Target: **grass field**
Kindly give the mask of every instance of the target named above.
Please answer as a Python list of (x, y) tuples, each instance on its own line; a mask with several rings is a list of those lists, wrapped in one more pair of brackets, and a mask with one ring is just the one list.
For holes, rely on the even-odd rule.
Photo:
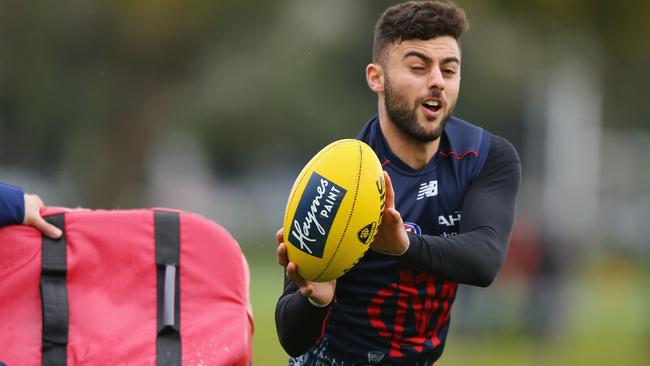
[[(648, 269), (605, 260), (595, 262), (570, 279), (568, 285), (574, 294), (565, 309), (566, 326), (561, 333), (545, 338), (533, 338), (519, 331), (492, 329), (475, 334), (465, 331), (455, 330), (453, 321), (444, 355), (436, 366), (451, 366), (476, 365), (488, 366), (587, 365), (647, 365), (650, 359), (650, 293)], [(282, 286), (282, 273), (271, 252), (266, 255), (259, 253), (247, 254), (251, 270), (251, 296), (255, 316), (254, 353), (254, 364), (258, 366), (286, 365), (287, 356), (277, 341), (274, 322), (274, 308)]]

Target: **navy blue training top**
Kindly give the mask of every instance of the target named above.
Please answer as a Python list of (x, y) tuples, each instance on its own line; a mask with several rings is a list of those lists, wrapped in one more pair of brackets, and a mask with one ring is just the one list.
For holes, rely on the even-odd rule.
[(16, 224), (21, 224), (24, 219), (24, 195), (21, 188), (3, 183), (0, 182), (0, 226)]
[(403, 256), (389, 256), (370, 250), (351, 271), (338, 279), (333, 303), (325, 308), (315, 308), (297, 290), (297, 286), (285, 277), (285, 289), (276, 306), (276, 324), (281, 344), (290, 355), (297, 356), (324, 341), (327, 345), (327, 353), (346, 364), (431, 365), (442, 354), (450, 322), (450, 313), (459, 283), (486, 286), (492, 282), (504, 260), (514, 218), (515, 203), (520, 179), (520, 163), (516, 151), (506, 140), (458, 118), (450, 117), (442, 134), (438, 151), (423, 169), (415, 170), (399, 159), (390, 149), (375, 117), (366, 124), (357, 138), (369, 144), (376, 153), (393, 182), (396, 208), (402, 216), (409, 235), (410, 247)]

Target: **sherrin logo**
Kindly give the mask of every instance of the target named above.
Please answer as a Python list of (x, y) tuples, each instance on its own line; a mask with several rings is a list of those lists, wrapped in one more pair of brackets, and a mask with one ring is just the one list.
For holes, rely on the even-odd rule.
[(360, 242), (364, 244), (369, 244), (374, 238), (377, 233), (377, 227), (381, 224), (382, 220), (383, 212), (385, 208), (385, 204), (386, 188), (384, 179), (382, 174), (376, 181), (375, 183), (379, 196), (380, 206), (379, 215), (376, 222), (373, 222), (365, 226), (357, 233), (357, 237)]
[(315, 257), (322, 258), (325, 244), (331, 227), (341, 203), (347, 192), (344, 188), (321, 176), (315, 172), (313, 172), (306, 187), (299, 203), (292, 221), (292, 225), (290, 233), (291, 237), (295, 239), (298, 244), (297, 247), (302, 251)]
[(374, 222), (371, 223), (363, 227), (357, 234), (357, 236), (358, 240), (364, 244), (369, 244), (373, 237), (375, 236), (371, 234), (373, 234), (377, 226), (378, 225)]

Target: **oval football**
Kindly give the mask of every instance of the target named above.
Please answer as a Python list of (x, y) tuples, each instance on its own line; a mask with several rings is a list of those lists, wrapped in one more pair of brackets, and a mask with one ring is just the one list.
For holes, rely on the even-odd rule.
[(284, 241), (287, 246), (289, 260), (297, 265), (298, 274), (307, 280), (316, 281), (327, 281), (340, 277), (354, 266), (368, 249), (378, 230), (385, 205), (385, 185), (382, 166), (374, 152), (368, 145), (358, 140), (346, 139), (333, 142), (317, 153), (305, 166), (296, 179), (290, 194), (284, 216)]

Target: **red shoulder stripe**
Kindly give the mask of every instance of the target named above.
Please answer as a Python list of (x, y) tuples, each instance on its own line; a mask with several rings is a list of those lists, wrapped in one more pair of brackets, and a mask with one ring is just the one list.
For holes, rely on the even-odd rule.
[(447, 152), (441, 151), (440, 150), (439, 155), (443, 157), (454, 156), (457, 160), (461, 160), (465, 157), (470, 154), (478, 157), (478, 153), (476, 151), (472, 150), (470, 150), (461, 155), (459, 155), (455, 152), (453, 151)]

